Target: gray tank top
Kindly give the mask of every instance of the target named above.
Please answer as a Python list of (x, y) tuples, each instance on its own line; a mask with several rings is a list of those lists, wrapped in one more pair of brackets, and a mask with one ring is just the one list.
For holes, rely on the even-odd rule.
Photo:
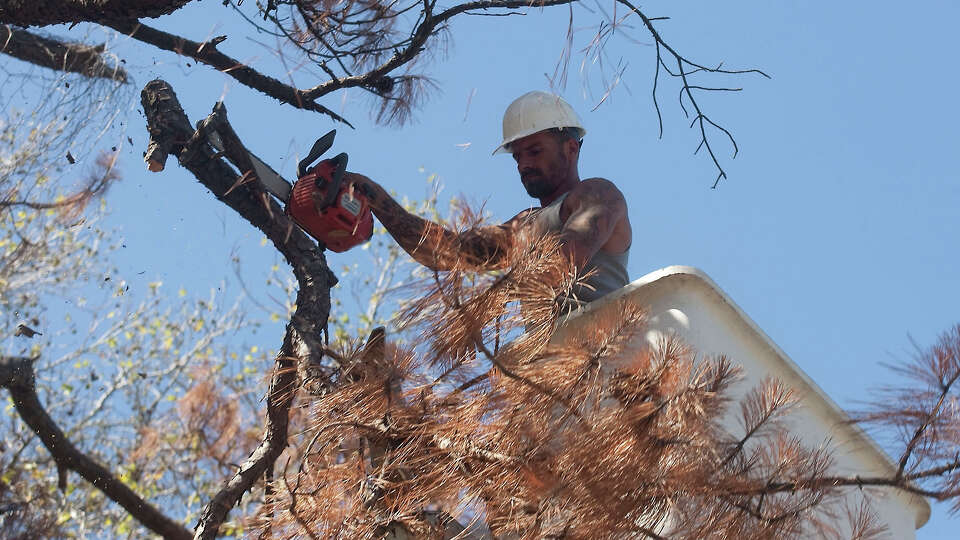
[[(627, 267), (629, 252), (629, 247), (621, 254), (610, 254), (599, 250), (588, 262), (580, 274), (585, 274), (592, 270), (596, 270), (592, 276), (586, 280), (585, 286), (576, 287), (573, 291), (573, 299), (580, 303), (591, 302), (611, 292), (621, 288), (629, 283)], [(533, 217), (535, 229), (541, 234), (549, 232), (559, 233), (563, 227), (563, 223), (560, 218), (560, 211), (563, 202), (569, 193), (564, 194), (552, 203), (536, 212)]]

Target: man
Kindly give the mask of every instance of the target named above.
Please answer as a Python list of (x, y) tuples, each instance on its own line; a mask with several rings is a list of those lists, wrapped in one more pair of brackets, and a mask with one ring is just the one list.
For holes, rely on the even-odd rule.
[(516, 162), (521, 181), (528, 194), (539, 200), (541, 207), (523, 211), (502, 225), (478, 227), (459, 233), (440, 231), (446, 241), (441, 244), (456, 246), (456, 253), (440, 252), (423, 241), (426, 231), (436, 225), (406, 211), (377, 183), (362, 175), (349, 172), (346, 179), (368, 194), (373, 213), (404, 250), (420, 263), (434, 270), (449, 269), (458, 259), (465, 258), (495, 268), (506, 263), (501, 256), (518, 234), (529, 232), (540, 234), (554, 232), (559, 234), (563, 252), (571, 258), (580, 275), (593, 272), (586, 285), (573, 292), (578, 302), (590, 302), (627, 284), (627, 261), (632, 235), (624, 197), (611, 181), (601, 178), (579, 179), (578, 160), (585, 130), (575, 112), (562, 98), (548, 93), (535, 91), (520, 96), (506, 110), (503, 121), (503, 140), (494, 153), (510, 152)]

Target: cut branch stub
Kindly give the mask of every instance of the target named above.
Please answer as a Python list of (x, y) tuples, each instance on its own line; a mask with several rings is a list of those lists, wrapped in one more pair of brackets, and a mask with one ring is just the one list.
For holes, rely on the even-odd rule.
[(192, 130), (188, 122), (184, 125), (180, 120), (187, 121), (184, 114), (181, 119), (182, 108), (172, 90), (165, 81), (155, 80), (147, 83), (141, 96), (144, 109), (147, 119), (147, 127), (149, 135), (148, 149), (144, 157), (150, 171), (157, 172), (162, 171), (165, 167), (167, 156), (179, 151), (174, 148), (179, 138)]

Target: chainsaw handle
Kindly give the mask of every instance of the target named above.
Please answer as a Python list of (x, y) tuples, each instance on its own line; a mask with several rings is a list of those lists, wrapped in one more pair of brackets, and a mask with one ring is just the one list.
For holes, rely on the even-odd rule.
[(306, 175), (313, 161), (327, 151), (332, 145), (336, 134), (336, 130), (331, 130), (315, 142), (307, 156), (299, 162), (297, 169), (297, 177), (299, 178)]
[(329, 185), (326, 185), (326, 179), (319, 175), (317, 176), (316, 180), (318, 188), (325, 189), (325, 195), (319, 206), (322, 209), (329, 207), (334, 201), (340, 192), (348, 161), (348, 155), (345, 153), (341, 153), (326, 161), (332, 168), (329, 181)]

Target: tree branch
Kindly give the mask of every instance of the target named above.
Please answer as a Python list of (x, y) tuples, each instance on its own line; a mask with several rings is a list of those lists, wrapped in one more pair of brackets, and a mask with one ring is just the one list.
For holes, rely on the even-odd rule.
[[(899, 489), (908, 493), (936, 499), (941, 501), (960, 496), (960, 489), (948, 489), (944, 490), (926, 489), (912, 484), (905, 478), (898, 478), (894, 476), (866, 477), (854, 476), (822, 476), (800, 481), (765, 481), (760, 485), (729, 491), (730, 495), (749, 496), (756, 496), (780, 493), (792, 493), (803, 490), (812, 491), (843, 487), (887, 487)], [(957, 469), (956, 463), (937, 468), (936, 473), (941, 474)]]
[(949, 396), (951, 389), (960, 377), (960, 371), (957, 371), (945, 382), (941, 384), (940, 392), (937, 402), (917, 427), (913, 436), (907, 445), (898, 463), (896, 477), (898, 480), (904, 477), (905, 470), (917, 446), (921, 441), (924, 434), (931, 425), (935, 422), (944, 406)]
[(353, 127), (349, 122), (339, 115), (314, 101), (320, 96), (308, 96), (301, 90), (285, 84), (274, 78), (268, 76), (217, 50), (217, 45), (222, 39), (215, 39), (202, 43), (195, 42), (145, 25), (135, 20), (110, 20), (102, 23), (130, 37), (159, 48), (192, 58), (197, 61), (208, 65), (232, 77), (242, 84), (265, 94), (279, 101), (300, 109), (322, 113), (335, 120)]
[[(616, 0), (642, 19), (643, 24), (654, 39), (656, 46), (656, 68), (653, 87), (653, 98), (660, 125), (660, 133), (662, 137), (662, 118), (656, 95), (660, 66), (669, 74), (681, 79), (680, 103), (683, 108), (683, 95), (686, 95), (693, 107), (696, 115), (691, 125), (699, 124), (701, 138), (696, 153), (700, 148), (705, 146), (719, 174), (711, 188), (716, 188), (720, 180), (728, 177), (713, 150), (706, 131), (706, 123), (725, 134), (733, 147), (733, 158), (739, 152), (735, 139), (729, 131), (713, 121), (702, 111), (693, 94), (693, 90), (712, 91), (740, 91), (740, 88), (723, 88), (707, 87), (691, 84), (688, 79), (691, 74), (702, 72), (730, 75), (757, 74), (769, 79), (769, 75), (759, 69), (735, 70), (724, 69), (721, 64), (716, 67), (708, 67), (689, 60), (680, 54), (664, 40), (653, 25), (653, 19), (648, 17), (628, 0)], [(674, 73), (664, 61), (661, 49), (665, 50), (673, 56), (677, 64), (678, 72)]]
[(155, 533), (169, 539), (187, 540), (191, 537), (188, 530), (162, 513), (143, 499), (101, 465), (78, 450), (55, 423), (45, 410), (36, 393), (33, 359), (18, 357), (0, 357), (0, 386), (7, 388), (22, 420), (36, 433), (55, 461), (59, 477), (58, 487), (62, 490), (67, 488), (67, 472), (72, 469), (100, 490), (109, 498), (120, 505), (135, 519)]
[(573, 3), (577, 0), (546, 0), (542, 1), (532, 0), (484, 0), (459, 4), (434, 15), (432, 11), (433, 2), (426, 0), (421, 15), (423, 19), (412, 33), (409, 42), (403, 50), (397, 52), (384, 63), (362, 75), (335, 78), (305, 91), (304, 95), (309, 99), (313, 100), (343, 88), (371, 86), (394, 70), (411, 61), (421, 53), (428, 38), (433, 35), (438, 27), (456, 15), (471, 11), (491, 9), (513, 9), (523, 7), (549, 7)]
[(147, 84), (142, 93), (142, 102), (150, 133), (152, 153), (147, 158), (159, 159), (160, 148), (172, 155), (220, 200), (265, 234), (292, 267), (299, 286), (296, 302), (297, 308), (286, 328), (283, 344), (277, 357), (269, 391), (265, 432), (261, 443), (205, 508), (197, 527), (196, 538), (214, 538), (230, 510), (267, 470), (271, 468), (287, 444), (289, 413), (297, 387), (298, 371), (304, 379), (314, 378), (325, 380), (321, 366), (323, 351), (322, 335), (326, 327), (330, 306), (329, 290), (336, 282), (318, 245), (298, 228), (258, 183), (237, 183), (237, 174), (213, 152), (207, 139), (207, 129), (217, 128), (226, 146), (240, 145), (227, 121), (225, 107), (219, 104), (197, 130), (193, 130), (172, 89), (166, 81), (156, 80)]
[(172, 13), (189, 3), (192, 0), (138, 0), (134, 2), (127, 0), (47, 0), (43, 1), (31, 0), (4, 0), (0, 5), (0, 22), (14, 24), (20, 26), (43, 26), (68, 23), (89, 22), (97, 23), (108, 18), (133, 18), (148, 17), (153, 18)]
[(77, 43), (64, 42), (42, 36), (8, 25), (0, 25), (0, 52), (29, 63), (55, 70), (76, 73), (93, 78), (104, 78), (127, 83), (127, 73), (121, 66), (108, 64), (103, 57), (104, 45), (93, 46)]

